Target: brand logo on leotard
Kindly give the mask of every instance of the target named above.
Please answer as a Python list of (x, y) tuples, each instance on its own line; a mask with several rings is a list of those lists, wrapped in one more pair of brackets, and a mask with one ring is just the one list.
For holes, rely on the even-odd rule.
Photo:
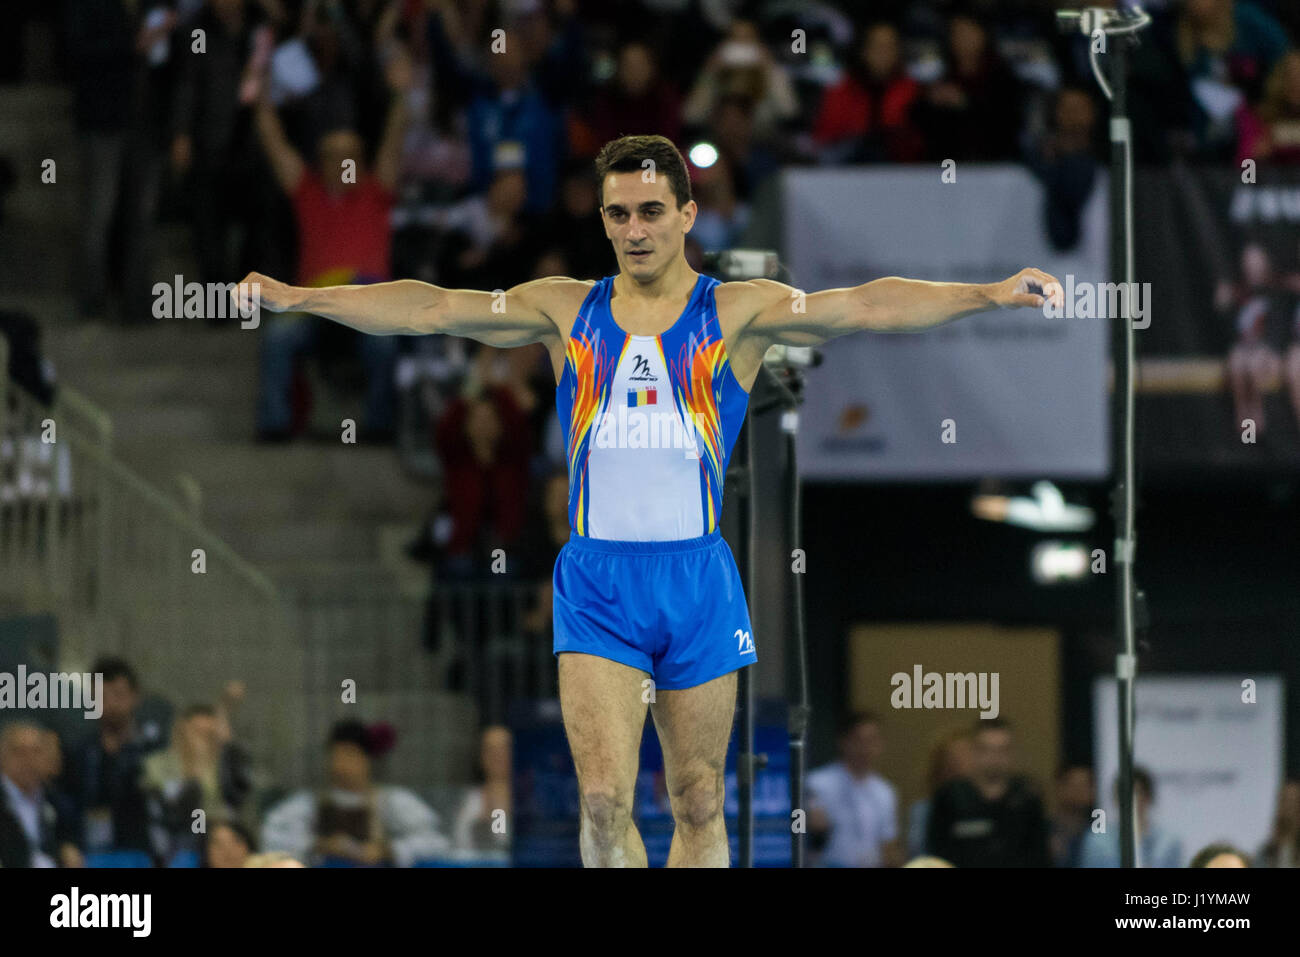
[(636, 381), (657, 381), (657, 377), (650, 372), (650, 368), (648, 360), (639, 354), (633, 357), (634, 364), (632, 373), (629, 377), (629, 380)]

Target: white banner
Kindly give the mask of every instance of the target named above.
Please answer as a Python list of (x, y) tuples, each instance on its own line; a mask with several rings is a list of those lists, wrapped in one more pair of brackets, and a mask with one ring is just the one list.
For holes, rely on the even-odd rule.
[[(1227, 841), (1253, 856), (1270, 834), (1283, 773), (1284, 735), (1284, 685), (1280, 676), (1252, 676), (1255, 703), (1243, 702), (1242, 678), (1213, 675), (1138, 677), (1135, 687), (1136, 713), (1134, 740), (1135, 763), (1153, 775), (1156, 800), (1150, 813), (1152, 820), (1181, 840), (1186, 865), (1197, 851), (1212, 842)], [(1108, 828), (1119, 832), (1119, 809), (1113, 794), (1118, 764), (1116, 679), (1101, 677), (1094, 682), (1094, 763), (1100, 806), (1106, 810)]]
[[(1109, 322), (1103, 318), (1046, 318), (1039, 309), (984, 312), (916, 334), (857, 333), (825, 343), (823, 364), (809, 373), (798, 451), (802, 473), (808, 478), (837, 480), (1008, 477), (1098, 478), (1107, 474), (1109, 461), (1106, 380)], [(1104, 283), (1107, 271), (1107, 184), (1101, 172), (1083, 214), (1081, 243), (1064, 255), (1053, 251), (1044, 234), (1044, 189), (1024, 168), (1007, 166), (958, 167), (956, 183), (942, 183), (938, 166), (787, 171), (784, 175), (784, 257), (794, 286), (807, 291), (858, 285), (883, 276), (974, 283), (1001, 281), (1024, 267), (1036, 267), (1076, 283)]]

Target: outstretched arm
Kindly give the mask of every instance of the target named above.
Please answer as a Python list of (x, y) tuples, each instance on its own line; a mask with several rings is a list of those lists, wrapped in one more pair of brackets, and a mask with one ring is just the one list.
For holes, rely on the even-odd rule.
[(255, 108), (257, 132), (264, 150), (271, 164), (274, 176), (284, 192), (292, 196), (297, 188), (305, 167), (304, 161), (288, 140), (275, 107), (271, 104), (267, 88), (269, 84), (264, 82), (261, 95)]
[(251, 294), (255, 283), (260, 308), (274, 312), (307, 312), (333, 320), (365, 333), (383, 335), (451, 334), (471, 338), (488, 345), (509, 348), (550, 340), (559, 334), (553, 320), (538, 305), (545, 302), (548, 290), (558, 283), (574, 283), (572, 279), (552, 277), (533, 280), (503, 291), (453, 290), (410, 279), (364, 285), (345, 285), (314, 288), (290, 286), (255, 272), (245, 277), (233, 294), (244, 315), (251, 311)]
[(882, 278), (858, 286), (826, 290), (808, 294), (781, 283), (761, 279), (748, 282), (755, 290), (746, 300), (753, 311), (741, 334), (746, 338), (761, 340), (769, 345), (814, 346), (838, 336), (866, 330), (881, 332), (916, 332), (981, 311), (1015, 307), (1041, 307), (1048, 296), (1059, 306), (1063, 297), (1060, 285), (1050, 274), (1029, 267), (1001, 282), (985, 284), (934, 282), (893, 277)]

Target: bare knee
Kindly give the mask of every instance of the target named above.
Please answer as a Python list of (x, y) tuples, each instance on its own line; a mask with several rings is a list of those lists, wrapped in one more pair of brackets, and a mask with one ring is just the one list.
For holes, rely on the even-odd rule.
[(715, 825), (722, 817), (724, 796), (721, 776), (711, 772), (693, 777), (672, 795), (672, 805), (676, 824), (687, 830), (705, 830)]
[(630, 795), (626, 797), (619, 795), (612, 789), (594, 788), (584, 789), (582, 796), (582, 807), (585, 821), (590, 830), (590, 837), (603, 846), (618, 844), (631, 822), (632, 811)]

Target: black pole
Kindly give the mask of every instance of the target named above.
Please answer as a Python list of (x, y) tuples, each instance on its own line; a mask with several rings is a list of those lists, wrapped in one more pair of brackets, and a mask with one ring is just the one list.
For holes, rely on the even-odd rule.
[[(737, 754), (736, 761), (738, 812), (738, 866), (746, 868), (753, 868), (754, 707), (752, 667), (741, 667), (738, 674), (737, 695)], [(752, 414), (747, 414), (740, 438), (740, 471), (732, 476), (739, 508), (735, 548), (744, 594), (751, 595), (754, 563), (752, 553), (754, 538), (751, 528), (754, 518), (753, 440)]]
[(1135, 557), (1135, 476), (1133, 367), (1135, 347), (1130, 294), (1134, 287), (1131, 129), (1127, 111), (1127, 84), (1129, 48), (1135, 40), (1128, 34), (1110, 37), (1111, 139), (1110, 211), (1111, 215), (1111, 275), (1123, 282), (1122, 315), (1113, 329), (1115, 380), (1113, 409), (1115, 461), (1113, 512), (1115, 520), (1116, 618), (1121, 647), (1116, 663), (1119, 740), (1118, 745), (1121, 867), (1136, 867), (1136, 824), (1133, 786), (1134, 681), (1136, 676), (1134, 563)]
[[(806, 644), (804, 626), (804, 576), (807, 566), (793, 572), (791, 609), (794, 618), (789, 629), (790, 640), (787, 644), (789, 713), (788, 724), (790, 763), (789, 779), (791, 808), (804, 810), (803, 787), (806, 762), (806, 737), (810, 711), (808, 688)], [(801, 549), (801, 486), (797, 464), (797, 434), (799, 415), (797, 408), (789, 408), (781, 415), (786, 447), (785, 468), (788, 494), (787, 519), (787, 539), (792, 549)], [(791, 866), (798, 869), (804, 866), (806, 819), (802, 828), (791, 827)]]

